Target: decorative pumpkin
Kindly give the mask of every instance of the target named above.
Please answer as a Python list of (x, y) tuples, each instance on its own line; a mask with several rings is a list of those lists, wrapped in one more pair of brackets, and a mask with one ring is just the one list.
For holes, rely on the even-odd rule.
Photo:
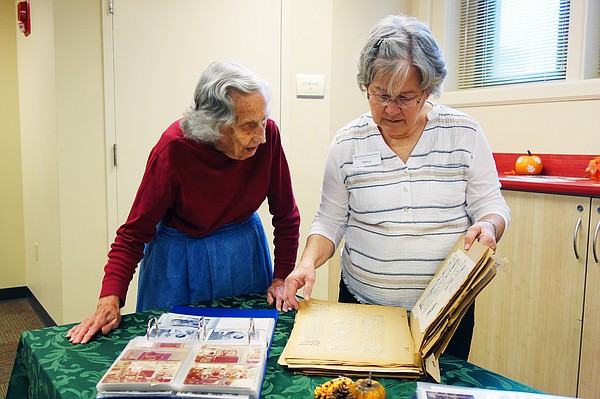
[(516, 174), (525, 175), (533, 175), (538, 174), (542, 171), (543, 165), (541, 160), (539, 156), (533, 155), (528, 149), (528, 155), (519, 156), (515, 164), (515, 168)]
[(385, 399), (386, 395), (385, 388), (377, 381), (372, 379), (369, 374), (369, 377), (364, 379), (359, 379), (354, 382), (350, 388), (350, 394), (347, 398), (356, 399)]
[(585, 170), (588, 174), (591, 179), (599, 179), (600, 181), (600, 155), (599, 157), (593, 158), (589, 163), (586, 169)]

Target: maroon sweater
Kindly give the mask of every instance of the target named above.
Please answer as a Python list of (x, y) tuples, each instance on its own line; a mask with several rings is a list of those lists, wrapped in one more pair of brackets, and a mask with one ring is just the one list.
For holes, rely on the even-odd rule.
[(293, 194), (290, 173), (282, 145), (279, 130), (275, 122), (268, 119), (266, 130), (266, 143), (259, 146), (254, 156), (242, 161), (232, 159), (208, 145), (184, 138), (178, 121), (174, 122), (163, 134), (149, 156), (145, 172), (127, 220), (118, 230), (108, 255), (100, 296), (117, 295), (125, 302), (127, 290), (137, 265), (143, 256), (144, 245), (153, 238), (157, 223), (162, 220), (165, 225), (195, 237), (203, 237), (229, 223), (239, 223), (250, 217), (267, 198), (274, 228), (274, 278), (285, 278), (294, 267), (298, 248), (300, 216)]

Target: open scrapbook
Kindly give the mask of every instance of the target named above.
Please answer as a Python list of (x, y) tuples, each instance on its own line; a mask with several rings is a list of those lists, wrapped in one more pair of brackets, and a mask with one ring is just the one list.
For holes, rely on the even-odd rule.
[(405, 308), (388, 306), (340, 303), (313, 299), (309, 301), (301, 300), (292, 332), (278, 362), (296, 372), (318, 375), (364, 375), (370, 372), (378, 376), (408, 378), (418, 378), (426, 372), (439, 382), (439, 368), (437, 360), (448, 344), (460, 321), (477, 295), (495, 276), (497, 267), (508, 263), (505, 259), (495, 256), (490, 248), (476, 241), (468, 250), (464, 250), (464, 234), (455, 243), (450, 253), (420, 297), (410, 313)]
[(264, 310), (217, 308), (202, 308), (177, 306), (159, 317), (149, 320), (146, 335), (132, 339), (97, 384), (98, 398), (123, 398), (134, 397), (163, 398), (188, 398), (251, 399), (259, 397), (266, 367), (268, 352), (278, 316), (277, 310)]

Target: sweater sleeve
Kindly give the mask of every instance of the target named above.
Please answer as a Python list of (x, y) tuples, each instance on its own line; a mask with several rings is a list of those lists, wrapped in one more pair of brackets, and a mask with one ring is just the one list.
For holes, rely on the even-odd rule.
[(268, 127), (268, 134), (272, 135), (272, 164), (268, 196), (269, 210), (272, 216), (272, 222), (274, 229), (274, 278), (285, 278), (294, 268), (297, 256), (300, 222), (300, 214), (295, 199), (292, 186), (290, 171), (282, 145), (278, 127), (273, 120), (269, 120)]

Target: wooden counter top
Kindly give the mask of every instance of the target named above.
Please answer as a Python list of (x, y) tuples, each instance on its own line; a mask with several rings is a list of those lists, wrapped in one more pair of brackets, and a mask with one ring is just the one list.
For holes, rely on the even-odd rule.
[(576, 195), (595, 197), (600, 197), (600, 181), (588, 177), (585, 170), (589, 163), (596, 155), (535, 154), (542, 159), (543, 169), (540, 175), (514, 175), (514, 166), (517, 159), (523, 153), (493, 153), (502, 189), (522, 191)]

